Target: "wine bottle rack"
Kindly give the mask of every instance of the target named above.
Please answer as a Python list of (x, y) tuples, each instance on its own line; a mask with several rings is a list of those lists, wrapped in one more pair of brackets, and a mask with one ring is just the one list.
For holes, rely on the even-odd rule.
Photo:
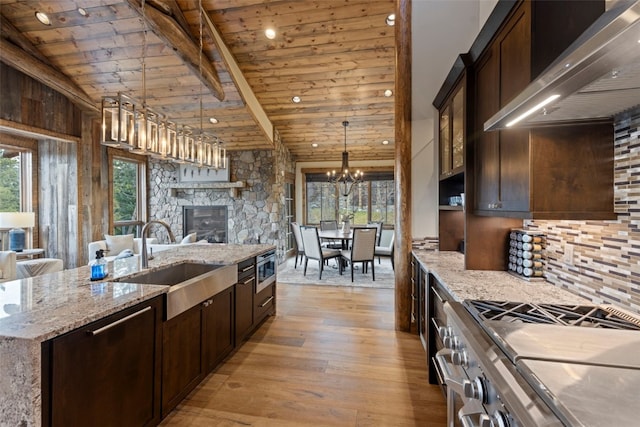
[(516, 276), (529, 281), (533, 281), (544, 280), (544, 256), (543, 251), (546, 245), (546, 239), (544, 233), (520, 229), (512, 229), (510, 235), (508, 272)]

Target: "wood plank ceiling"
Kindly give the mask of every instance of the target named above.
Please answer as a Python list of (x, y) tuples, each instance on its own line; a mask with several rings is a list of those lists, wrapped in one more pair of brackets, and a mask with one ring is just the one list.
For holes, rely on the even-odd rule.
[[(385, 89), (394, 90), (395, 30), (384, 21), (394, 10), (394, 0), (297, 0), (275, 1), (241, 0), (202, 0), (202, 8), (217, 29), (267, 116), (296, 161), (339, 161), (345, 142), (342, 121), (348, 119), (347, 146), (351, 160), (394, 159), (394, 96), (384, 97)], [(197, 0), (145, 0), (146, 25), (136, 7), (142, 0), (46, 0), (36, 1), (0, 0), (2, 38), (16, 44), (20, 36), (34, 48), (32, 54), (67, 76), (98, 106), (102, 96), (124, 93), (140, 100), (146, 99), (148, 105), (179, 123), (200, 128), (200, 102), (202, 93), (204, 128), (222, 138), (228, 150), (267, 149), (274, 147), (253, 113), (206, 25), (202, 25), (203, 61), (213, 63), (225, 95), (218, 100), (208, 86), (201, 84), (198, 69), (187, 66), (181, 54), (148, 24), (150, 8), (161, 11), (183, 26), (190, 37), (189, 42), (199, 46), (201, 17)], [(35, 11), (47, 12), (52, 24), (46, 27), (35, 19)], [(271, 40), (265, 37), (268, 26), (276, 30), (276, 37)], [(218, 124), (208, 123), (209, 116), (218, 119)], [(292, 102), (293, 95), (302, 98), (298, 104)], [(146, 70), (143, 84), (142, 57)], [(78, 10), (79, 6), (87, 13), (83, 16)]]

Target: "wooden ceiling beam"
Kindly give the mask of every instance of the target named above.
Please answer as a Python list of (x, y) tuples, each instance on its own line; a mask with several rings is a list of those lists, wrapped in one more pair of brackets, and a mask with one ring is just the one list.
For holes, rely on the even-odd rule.
[(140, 0), (126, 0), (132, 9), (139, 13), (155, 34), (172, 48), (175, 52), (194, 73), (201, 79), (203, 83), (214, 95), (220, 101), (224, 100), (224, 91), (217, 72), (208, 58), (204, 61), (200, 61), (200, 47), (196, 45), (191, 37), (180, 25), (176, 20), (154, 7), (151, 3), (146, 6), (143, 17)]
[(19, 47), (4, 38), (0, 38), (0, 61), (31, 77), (35, 80), (55, 90), (63, 95), (80, 108), (87, 111), (98, 112), (99, 108), (91, 98), (67, 76), (52, 66), (41, 61)]

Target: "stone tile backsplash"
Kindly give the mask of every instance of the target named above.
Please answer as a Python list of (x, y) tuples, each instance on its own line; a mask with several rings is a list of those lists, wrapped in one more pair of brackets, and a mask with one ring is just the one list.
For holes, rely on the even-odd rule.
[(547, 238), (546, 254), (546, 278), (553, 284), (579, 294), (597, 303), (611, 303), (640, 314), (640, 108), (636, 108), (633, 112), (617, 118), (614, 125), (615, 139), (615, 163), (614, 167), (615, 207), (618, 219), (613, 221), (546, 221), (538, 220), (525, 222), (527, 228), (538, 230), (546, 234)]

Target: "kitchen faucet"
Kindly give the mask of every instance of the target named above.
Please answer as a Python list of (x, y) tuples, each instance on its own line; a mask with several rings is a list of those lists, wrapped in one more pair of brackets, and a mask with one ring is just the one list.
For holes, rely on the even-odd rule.
[(151, 224), (155, 223), (161, 225), (165, 227), (168, 233), (169, 237), (171, 243), (175, 243), (176, 241), (174, 236), (169, 225), (165, 222), (160, 220), (151, 220), (144, 225), (141, 232), (142, 242), (141, 256), (142, 262), (142, 268), (148, 268), (148, 262), (147, 245), (146, 240), (149, 228)]

